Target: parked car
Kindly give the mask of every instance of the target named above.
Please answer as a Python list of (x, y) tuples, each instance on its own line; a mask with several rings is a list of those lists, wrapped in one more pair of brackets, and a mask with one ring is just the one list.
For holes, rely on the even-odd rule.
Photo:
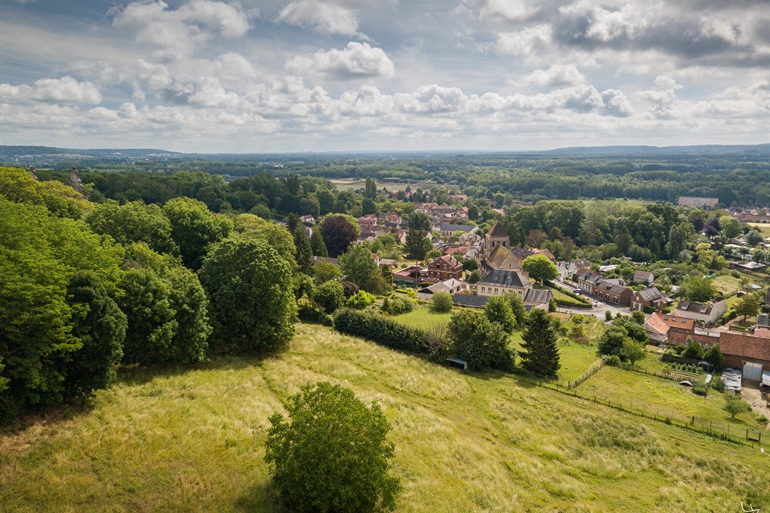
[(600, 305), (601, 304), (597, 301), (594, 301), (593, 303), (593, 307), (598, 308)]

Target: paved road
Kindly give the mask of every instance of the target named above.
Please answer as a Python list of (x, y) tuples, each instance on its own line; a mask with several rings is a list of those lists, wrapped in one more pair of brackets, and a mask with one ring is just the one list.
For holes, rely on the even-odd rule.
[[(626, 315), (630, 315), (630, 308), (626, 307), (619, 307), (614, 304), (606, 302), (598, 298), (584, 294), (584, 297), (593, 303), (598, 303), (599, 307), (594, 307), (590, 309), (580, 308), (570, 308), (558, 306), (556, 311), (574, 314), (593, 315), (601, 320), (605, 320), (605, 311), (609, 310), (612, 314), (613, 318), (619, 313)], [(557, 281), (556, 282), (559, 286), (567, 290), (574, 292), (576, 288), (563, 282)]]

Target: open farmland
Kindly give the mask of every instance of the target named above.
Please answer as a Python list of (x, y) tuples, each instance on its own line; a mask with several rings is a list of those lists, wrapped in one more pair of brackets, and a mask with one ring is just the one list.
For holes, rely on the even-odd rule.
[[(284, 352), (268, 359), (222, 358), (194, 368), (124, 369), (115, 388), (98, 394), (91, 409), (53, 418), (29, 419), (30, 427), (0, 437), (0, 503), (5, 511), (276, 511), (274, 491), (270, 486), (263, 458), (268, 415), (282, 410), (281, 402), (305, 384), (325, 380), (351, 387), (364, 402), (379, 401), (394, 427), (390, 435), (396, 446), (394, 472), (405, 486), (397, 511), (452, 511), (671, 512), (696, 503), (699, 512), (735, 511), (741, 501), (767, 506), (770, 502), (770, 484), (766, 474), (770, 456), (748, 446), (722, 442), (681, 429), (574, 398), (502, 374), (464, 374), (316, 326), (300, 325), (297, 335)], [(622, 371), (604, 368), (584, 386)], [(641, 401), (641, 391), (631, 391)]]

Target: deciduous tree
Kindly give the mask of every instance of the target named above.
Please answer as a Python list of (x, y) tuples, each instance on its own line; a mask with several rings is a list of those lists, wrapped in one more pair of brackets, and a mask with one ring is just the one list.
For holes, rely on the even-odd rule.
[(290, 423), (280, 413), (271, 416), (266, 445), (265, 460), (284, 502), (292, 511), (313, 512), (363, 513), (392, 510), (401, 488), (399, 480), (390, 475), (390, 461), (394, 455), (394, 445), (386, 439), (391, 428), (385, 415), (375, 402), (370, 408), (356, 398), (351, 390), (327, 383), (303, 387), (300, 393), (289, 398), (286, 407)]
[(343, 216), (335, 215), (324, 219), (319, 229), (328, 252), (329, 256), (335, 258), (347, 251), (350, 246), (357, 238), (357, 229)]
[(539, 254), (526, 257), (522, 263), (522, 269), (528, 272), (531, 278), (538, 281), (551, 280), (558, 277), (558, 271), (553, 263), (544, 255)]
[(233, 227), (232, 222), (225, 216), (212, 214), (205, 203), (191, 198), (181, 197), (170, 200), (163, 208), (163, 213), (169, 220), (171, 224), (171, 236), (179, 248), (184, 264), (189, 268), (196, 270), (200, 268), (208, 244), (221, 240), (228, 236)]
[(291, 339), (294, 333), (293, 323), (296, 318), (296, 305), (293, 293), (292, 271), (289, 264), (268, 244), (262, 240), (239, 237), (232, 237), (215, 244), (210, 248), (199, 273), (201, 281), (210, 299), (214, 332), (212, 337), (223, 349), (234, 348), (244, 352), (261, 352), (273, 350)]

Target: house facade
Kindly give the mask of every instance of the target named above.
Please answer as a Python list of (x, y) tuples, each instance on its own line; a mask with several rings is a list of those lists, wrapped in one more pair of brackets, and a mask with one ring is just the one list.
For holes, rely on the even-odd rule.
[(634, 310), (642, 310), (646, 307), (652, 307), (659, 311), (666, 302), (666, 298), (661, 291), (660, 291), (655, 287), (651, 287), (640, 291), (635, 291), (632, 296), (631, 307)]
[(587, 270), (578, 274), (577, 279), (578, 288), (586, 293), (594, 295), (594, 289), (597, 283), (603, 280), (603, 278), (601, 274), (591, 270)]
[(452, 278), (459, 280), (463, 278), (463, 264), (451, 255), (445, 255), (435, 259), (428, 264), (428, 269), (427, 274), (429, 278), (436, 280), (446, 280)]
[(594, 287), (594, 295), (602, 299), (620, 306), (630, 306), (632, 301), (633, 291), (627, 287), (621, 285), (601, 280), (596, 283)]
[(476, 284), (477, 295), (486, 296), (501, 295), (510, 292), (515, 293), (524, 298), (527, 290), (532, 288), (532, 284), (528, 277), (527, 273), (523, 271), (503, 270), (494, 270), (488, 274)]

